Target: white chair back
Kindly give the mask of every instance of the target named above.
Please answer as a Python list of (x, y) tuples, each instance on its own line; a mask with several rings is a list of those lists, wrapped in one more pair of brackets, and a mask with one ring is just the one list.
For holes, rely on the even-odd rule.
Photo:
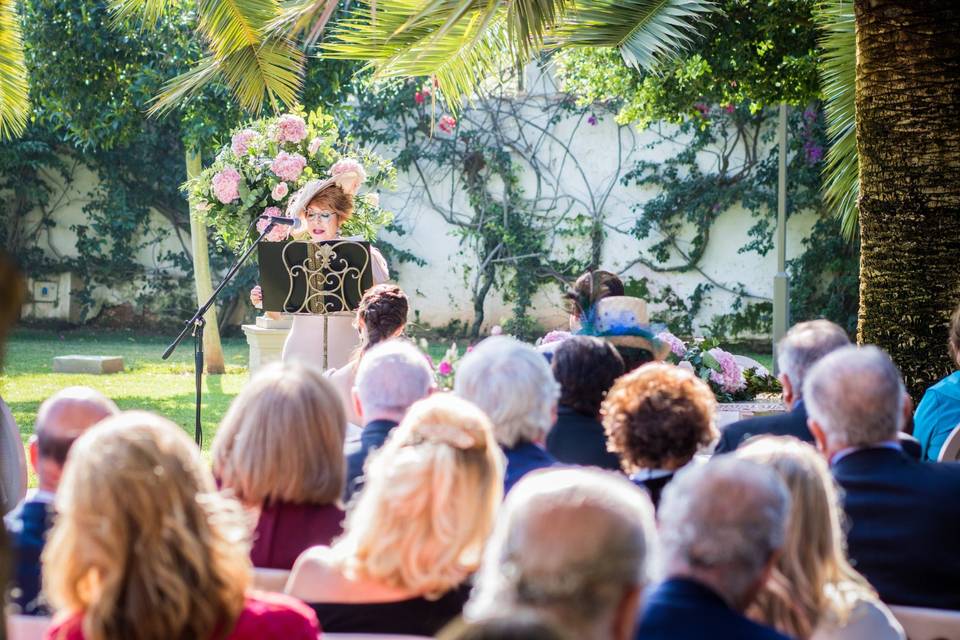
[(891, 605), (889, 608), (903, 627), (909, 640), (960, 640), (960, 611), (945, 610)]
[(270, 592), (283, 593), (290, 574), (290, 571), (280, 569), (254, 568), (253, 573), (253, 588), (258, 590)]
[(51, 623), (51, 618), (38, 616), (12, 615), (7, 617), (7, 632), (8, 640), (41, 640)]
[(960, 425), (958, 425), (950, 433), (943, 445), (938, 456), (938, 461), (943, 462), (955, 462), (960, 460)]

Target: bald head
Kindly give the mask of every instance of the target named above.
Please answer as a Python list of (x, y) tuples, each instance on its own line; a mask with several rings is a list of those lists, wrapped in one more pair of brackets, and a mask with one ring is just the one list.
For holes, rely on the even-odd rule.
[[(581, 638), (601, 638), (620, 637), (618, 615), (623, 614), (624, 601), (643, 587), (647, 581), (656, 537), (653, 507), (648, 497), (629, 481), (612, 473), (588, 469), (561, 469), (528, 474), (513, 488), (503, 506), (495, 533), (489, 543), (477, 587), (468, 608), (468, 615), (474, 618), (484, 618), (501, 611), (513, 609), (535, 609), (551, 615)], [(628, 610), (625, 619), (632, 624), (632, 614)]]
[(55, 491), (63, 464), (73, 442), (88, 429), (105, 418), (119, 413), (119, 409), (114, 402), (99, 392), (88, 387), (76, 386), (62, 389), (43, 402), (38, 411), (35, 428), (35, 441), (31, 443), (31, 458), (38, 475), (40, 488), (49, 491)]

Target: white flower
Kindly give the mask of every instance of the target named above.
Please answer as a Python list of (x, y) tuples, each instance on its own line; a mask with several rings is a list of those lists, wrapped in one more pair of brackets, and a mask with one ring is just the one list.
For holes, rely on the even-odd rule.
[(375, 208), (379, 208), (380, 202), (379, 194), (376, 192), (370, 192), (365, 195), (364, 198), (368, 205)]

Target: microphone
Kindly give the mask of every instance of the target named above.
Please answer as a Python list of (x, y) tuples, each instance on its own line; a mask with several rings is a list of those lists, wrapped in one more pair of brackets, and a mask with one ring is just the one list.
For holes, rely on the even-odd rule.
[(301, 220), (298, 218), (290, 218), (283, 216), (261, 215), (260, 214), (259, 219), (268, 221), (276, 226), (291, 226), (295, 232), (301, 228)]

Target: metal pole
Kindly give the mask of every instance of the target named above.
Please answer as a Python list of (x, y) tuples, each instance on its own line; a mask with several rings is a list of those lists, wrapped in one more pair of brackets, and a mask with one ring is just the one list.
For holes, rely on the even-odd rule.
[(787, 168), (787, 104), (781, 103), (779, 110), (778, 137), (779, 151), (777, 226), (775, 240), (777, 263), (777, 272), (774, 278), (773, 320), (773, 368), (775, 374), (779, 373), (777, 346), (787, 331), (789, 324), (789, 285), (786, 270), (786, 250)]

